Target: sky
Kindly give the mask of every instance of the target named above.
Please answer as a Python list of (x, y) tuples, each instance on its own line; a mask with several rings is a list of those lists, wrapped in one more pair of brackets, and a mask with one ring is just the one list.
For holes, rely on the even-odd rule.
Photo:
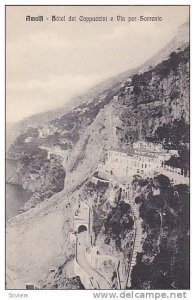
[[(46, 6), (8, 6), (6, 11), (6, 122), (16, 122), (31, 115), (64, 106), (73, 97), (81, 94), (86, 90), (110, 77), (140, 65), (154, 55), (174, 37), (179, 27), (188, 20), (188, 6), (128, 6), (124, 7), (114, 6), (85, 6), (81, 7), (61, 6)], [(152, 16), (162, 16), (162, 22), (120, 22), (115, 20), (118, 15), (127, 17)], [(87, 23), (78, 21), (79, 16), (100, 16), (115, 17), (113, 22), (95, 22)], [(60, 16), (77, 16), (77, 22), (51, 22), (51, 15)], [(39, 22), (26, 22), (26, 15), (34, 16), (43, 15), (45, 21), (47, 16), (49, 21)]]

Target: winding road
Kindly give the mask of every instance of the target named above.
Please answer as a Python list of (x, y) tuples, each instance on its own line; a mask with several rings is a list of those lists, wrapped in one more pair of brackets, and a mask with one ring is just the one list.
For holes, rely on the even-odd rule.
[(83, 231), (79, 233), (78, 232), (77, 243), (77, 251), (76, 255), (78, 264), (91, 276), (90, 280), (95, 289), (111, 289), (111, 287), (108, 281), (97, 271), (89, 264), (86, 258), (86, 252), (87, 234), (87, 229)]

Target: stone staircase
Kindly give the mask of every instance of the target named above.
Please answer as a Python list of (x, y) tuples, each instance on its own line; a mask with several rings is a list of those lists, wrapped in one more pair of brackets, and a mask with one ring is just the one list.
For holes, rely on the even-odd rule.
[(130, 196), (129, 191), (128, 192), (128, 201), (131, 207), (131, 210), (133, 214), (134, 224), (135, 231), (134, 232), (134, 244), (131, 257), (130, 260), (129, 271), (128, 275), (127, 282), (126, 286), (131, 287), (131, 273), (133, 268), (136, 264), (136, 260), (137, 254), (138, 253), (142, 252), (142, 237), (143, 239), (142, 229), (141, 225), (142, 221), (140, 218), (139, 213), (139, 206), (134, 202), (134, 198)]

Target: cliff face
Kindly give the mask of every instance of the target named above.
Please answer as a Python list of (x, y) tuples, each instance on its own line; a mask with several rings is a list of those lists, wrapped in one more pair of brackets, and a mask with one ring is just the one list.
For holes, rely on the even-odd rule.
[(171, 53), (169, 58), (160, 64), (144, 73), (140, 74), (134, 75), (131, 82), (126, 82), (120, 90), (118, 94), (119, 112), (122, 124), (118, 129), (118, 135), (120, 136), (121, 142), (127, 144), (139, 138), (144, 140), (144, 138), (157, 141), (159, 128), (167, 124), (171, 128), (176, 120), (182, 120), (184, 125), (186, 127), (182, 137), (179, 133), (179, 128), (175, 136), (165, 136), (165, 138), (171, 138), (174, 144), (176, 136), (181, 137), (180, 142), (185, 141), (187, 142), (189, 137), (189, 129), (187, 126), (189, 123), (189, 50), (188, 46), (185, 50)]
[[(140, 73), (127, 78), (119, 85), (115, 85), (111, 88), (103, 91), (96, 96), (90, 98), (86, 103), (82, 104), (60, 117), (52, 121), (47, 125), (43, 127), (31, 128), (18, 137), (8, 152), (9, 157), (19, 160), (18, 168), (19, 172), (15, 177), (16, 182), (22, 181), (22, 185), (26, 188), (33, 191), (40, 190), (38, 186), (43, 187), (48, 180), (53, 186), (54, 194), (56, 185), (56, 192), (61, 190), (63, 186), (62, 182), (67, 171), (66, 182), (69, 189), (74, 188), (86, 180), (104, 158), (107, 151), (111, 148), (119, 148), (129, 152), (132, 142), (138, 139), (145, 139), (151, 141), (163, 143), (179, 150), (182, 158), (175, 164), (182, 163), (182, 168), (186, 168), (187, 164), (183, 157), (188, 151), (185, 144), (189, 143), (189, 48), (187, 47), (182, 50), (173, 51), (166, 60), (163, 61), (153, 68), (151, 67), (145, 72)], [(66, 159), (63, 157), (63, 162), (64, 172), (61, 164), (61, 158), (56, 165), (51, 160), (43, 167), (39, 161), (32, 157), (40, 155), (40, 147), (44, 147), (49, 150), (56, 146), (63, 151), (67, 151)], [(43, 170), (50, 169), (48, 175), (42, 181), (35, 180), (37, 170), (40, 165)], [(56, 167), (60, 175), (61, 180), (51, 181), (55, 167)], [(26, 171), (25, 173), (22, 163), (32, 159), (35, 161), (29, 164), (31, 170), (25, 165)], [(26, 174), (31, 173), (30, 177)]]
[(85, 130), (81, 132), (79, 140), (71, 152), (66, 166), (67, 174), (66, 183), (70, 188), (83, 181), (88, 178), (95, 170), (99, 162), (103, 161), (108, 150), (112, 148), (117, 148), (126, 151), (131, 151), (131, 143), (139, 139), (145, 139), (156, 142), (163, 142), (165, 147), (179, 149), (180, 157), (176, 163), (180, 163), (180, 167), (185, 169), (188, 165), (189, 150), (186, 145), (189, 143), (189, 49), (187, 49), (172, 54), (168, 60), (164, 61), (153, 69), (142, 74), (133, 76), (131, 81), (126, 80), (122, 83), (122, 87), (114, 93), (114, 97), (100, 110), (96, 117)]
[(33, 194), (31, 198), (25, 205), (22, 209), (25, 210), (29, 209), (45, 199), (49, 198), (56, 193), (62, 191), (64, 187), (65, 171), (63, 167), (57, 158), (47, 159), (47, 153), (45, 150), (37, 149), (23, 155), (20, 158), (17, 162), (17, 168), (13, 175), (8, 179), (8, 183), (21, 185), (24, 189), (32, 192)]
[[(64, 179), (67, 190), (72, 191), (82, 184), (86, 179), (90, 177), (97, 167), (98, 163), (103, 160), (107, 152), (113, 144), (112, 134), (109, 121), (106, 116), (110, 115), (110, 102), (113, 96), (113, 91), (106, 91), (104, 95), (101, 95), (100, 100), (95, 98), (90, 103), (80, 106), (64, 116), (52, 122), (48, 127), (52, 126), (52, 132), (48, 134), (46, 129), (46, 134), (42, 134), (43, 129), (29, 129), (17, 138), (15, 142), (11, 147), (8, 153), (10, 158), (16, 159), (18, 164), (17, 172), (10, 179), (10, 183), (17, 183), (22, 184), (24, 188), (36, 192), (35, 198), (38, 193), (42, 194), (40, 199), (49, 196), (62, 190), (64, 185)], [(67, 155), (65, 159), (57, 155), (53, 155), (48, 159), (48, 150), (42, 149), (41, 147), (52, 150), (55, 146), (60, 147), (63, 151), (67, 151)]]
[[(143, 251), (137, 255), (136, 265), (133, 268), (131, 281), (132, 283), (131, 288), (136, 289), (189, 289), (189, 221), (187, 216), (189, 215), (189, 188), (185, 185), (177, 185), (173, 187), (167, 177), (161, 175), (149, 182), (138, 179), (134, 181), (134, 189), (138, 191), (134, 202), (140, 203), (140, 215), (143, 221), (142, 228), (146, 235), (143, 245)], [(159, 190), (158, 196), (153, 193), (154, 188)], [(147, 188), (148, 192), (144, 192)]]
[[(64, 150), (69, 151), (65, 166), (66, 171), (69, 175), (66, 179), (69, 188), (78, 182), (81, 178), (85, 180), (95, 169), (99, 161), (102, 161), (107, 151), (112, 147), (119, 147), (125, 150), (129, 150), (131, 143), (138, 139), (145, 139), (169, 143), (171, 142), (172, 146), (180, 149), (182, 143), (189, 143), (189, 49), (187, 48), (182, 51), (174, 52), (170, 55), (169, 59), (164, 61), (160, 64), (144, 73), (135, 75), (129, 80), (124, 81), (121, 85), (120, 89), (114, 89), (107, 91), (85, 104), (79, 106), (60, 118), (50, 122), (54, 132), (40, 136), (41, 129), (30, 129), (18, 138), (10, 150), (10, 157), (19, 157), (20, 161), (30, 159), (35, 154), (31, 154), (32, 148), (35, 153), (39, 147), (43, 146), (51, 148), (57, 146)], [(19, 176), (24, 178), (22, 186), (27, 187), (26, 178), (21, 171)], [(31, 138), (30, 142), (25, 142), (27, 138)]]
[(113, 187), (112, 183), (104, 182), (99, 182), (95, 184), (90, 181), (83, 185), (83, 187), (80, 191), (80, 198), (85, 200), (91, 208), (91, 217), (90, 222), (91, 226), (90, 231), (92, 247), (97, 247), (100, 256), (108, 257), (107, 258), (104, 263), (104, 268), (102, 265), (103, 272), (107, 277), (111, 283), (111, 286), (115, 287), (115, 279), (116, 267), (112, 268), (111, 265), (115, 262), (120, 260), (120, 275), (123, 281), (127, 280), (128, 272), (128, 266), (133, 245), (134, 229), (134, 223), (133, 216), (130, 205), (127, 203), (127, 199), (123, 196), (122, 190), (117, 183)]

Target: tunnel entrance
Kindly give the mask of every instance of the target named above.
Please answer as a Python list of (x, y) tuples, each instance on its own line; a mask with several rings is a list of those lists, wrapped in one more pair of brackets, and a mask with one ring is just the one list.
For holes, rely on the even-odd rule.
[(82, 232), (87, 231), (87, 227), (84, 225), (80, 225), (78, 228), (78, 234)]

